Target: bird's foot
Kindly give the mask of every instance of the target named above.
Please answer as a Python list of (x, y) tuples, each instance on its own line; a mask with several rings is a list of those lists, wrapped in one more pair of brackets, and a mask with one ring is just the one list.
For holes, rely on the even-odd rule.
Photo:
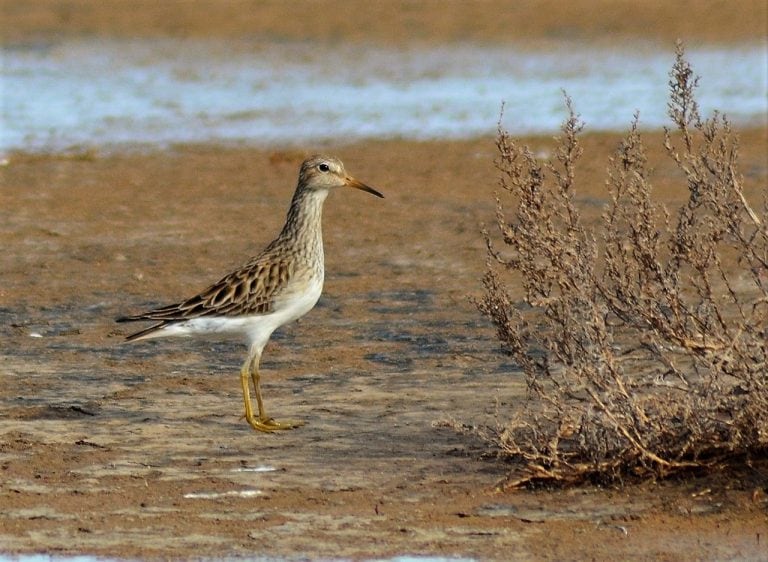
[(279, 421), (272, 418), (258, 418), (254, 416), (253, 418), (245, 418), (254, 430), (264, 432), (270, 432), (282, 430), (288, 430), (297, 428), (303, 426), (306, 422), (299, 420), (285, 420)]

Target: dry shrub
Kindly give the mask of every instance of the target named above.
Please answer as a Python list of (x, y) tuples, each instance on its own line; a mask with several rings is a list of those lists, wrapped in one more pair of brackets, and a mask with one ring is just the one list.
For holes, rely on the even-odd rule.
[[(495, 324), (499, 339), (521, 367), (528, 384), (528, 398), (522, 406), (516, 403), (512, 419), (482, 431), (516, 466), (509, 482), (513, 485), (547, 482), (613, 481), (628, 476), (661, 477), (684, 470), (710, 468), (764, 454), (768, 446), (768, 199), (757, 212), (746, 201), (737, 167), (738, 141), (726, 117), (716, 114), (702, 121), (693, 95), (697, 84), (680, 44), (671, 74), (669, 114), (677, 132), (666, 131), (664, 149), (685, 177), (689, 198), (673, 215), (653, 200), (649, 168), (637, 116), (609, 164), (607, 184), (611, 199), (597, 228), (587, 229), (574, 202), (581, 125), (566, 95), (568, 114), (552, 161), (541, 162), (500, 127), (497, 142), (501, 189), (497, 202), (497, 223), (503, 242), (500, 250), (488, 234), (489, 267), (484, 279), (485, 295), (475, 303)], [(524, 303), (515, 303), (504, 283), (516, 283), (523, 291)]]

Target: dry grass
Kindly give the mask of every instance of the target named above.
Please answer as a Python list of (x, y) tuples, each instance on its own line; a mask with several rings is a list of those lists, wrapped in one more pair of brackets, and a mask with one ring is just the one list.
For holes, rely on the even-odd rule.
[[(548, 482), (616, 481), (628, 476), (661, 477), (684, 470), (709, 469), (764, 454), (768, 446), (768, 199), (754, 209), (744, 196), (738, 165), (738, 140), (725, 116), (700, 117), (694, 95), (697, 82), (679, 44), (670, 82), (669, 114), (675, 130), (665, 132), (665, 151), (684, 175), (689, 194), (686, 203), (672, 213), (653, 200), (650, 170), (636, 117), (609, 165), (607, 183), (611, 199), (597, 228), (587, 229), (575, 202), (581, 124), (566, 96), (568, 112), (552, 161), (541, 162), (500, 128), (497, 141), (501, 191), (498, 196), (497, 224), (503, 243), (494, 242), (488, 233), (489, 268), (484, 278), (485, 293), (476, 305), (494, 322), (500, 340), (522, 369), (528, 384), (528, 397), (494, 427), (480, 430), (515, 466), (508, 483), (515, 485)], [(515, 302), (506, 287), (513, 283), (522, 288), (525, 303)]]

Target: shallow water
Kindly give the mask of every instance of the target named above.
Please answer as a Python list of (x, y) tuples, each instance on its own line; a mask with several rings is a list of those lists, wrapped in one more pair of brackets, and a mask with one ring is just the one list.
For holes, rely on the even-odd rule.
[[(516, 134), (554, 132), (565, 117), (562, 90), (567, 90), (589, 130), (624, 130), (637, 109), (644, 128), (658, 128), (667, 123), (666, 110), (668, 74), (674, 59), (673, 51), (633, 45), (618, 51), (565, 44), (534, 51), (512, 46), (451, 45), (405, 49), (364, 46), (323, 46), (307, 43), (226, 42), (215, 40), (92, 40), (7, 47), (3, 53), (2, 82), (2, 127), (0, 150), (60, 151), (74, 147), (163, 146), (180, 142), (219, 142), (257, 145), (288, 144), (380, 138), (466, 138), (495, 133), (502, 101), (506, 104), (504, 125)], [(768, 55), (763, 45), (689, 50), (688, 57), (701, 80), (698, 99), (704, 114), (719, 108), (738, 124), (768, 121)]]

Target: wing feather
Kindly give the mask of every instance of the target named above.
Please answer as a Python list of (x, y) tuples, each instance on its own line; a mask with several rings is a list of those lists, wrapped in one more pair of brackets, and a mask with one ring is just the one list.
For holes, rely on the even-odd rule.
[(273, 260), (263, 255), (239, 269), (227, 275), (195, 296), (178, 303), (161, 307), (136, 315), (119, 318), (118, 321), (157, 320), (164, 324), (212, 315), (238, 316), (242, 315), (265, 314), (273, 310), (277, 298), (291, 279), (294, 273), (291, 260)]

